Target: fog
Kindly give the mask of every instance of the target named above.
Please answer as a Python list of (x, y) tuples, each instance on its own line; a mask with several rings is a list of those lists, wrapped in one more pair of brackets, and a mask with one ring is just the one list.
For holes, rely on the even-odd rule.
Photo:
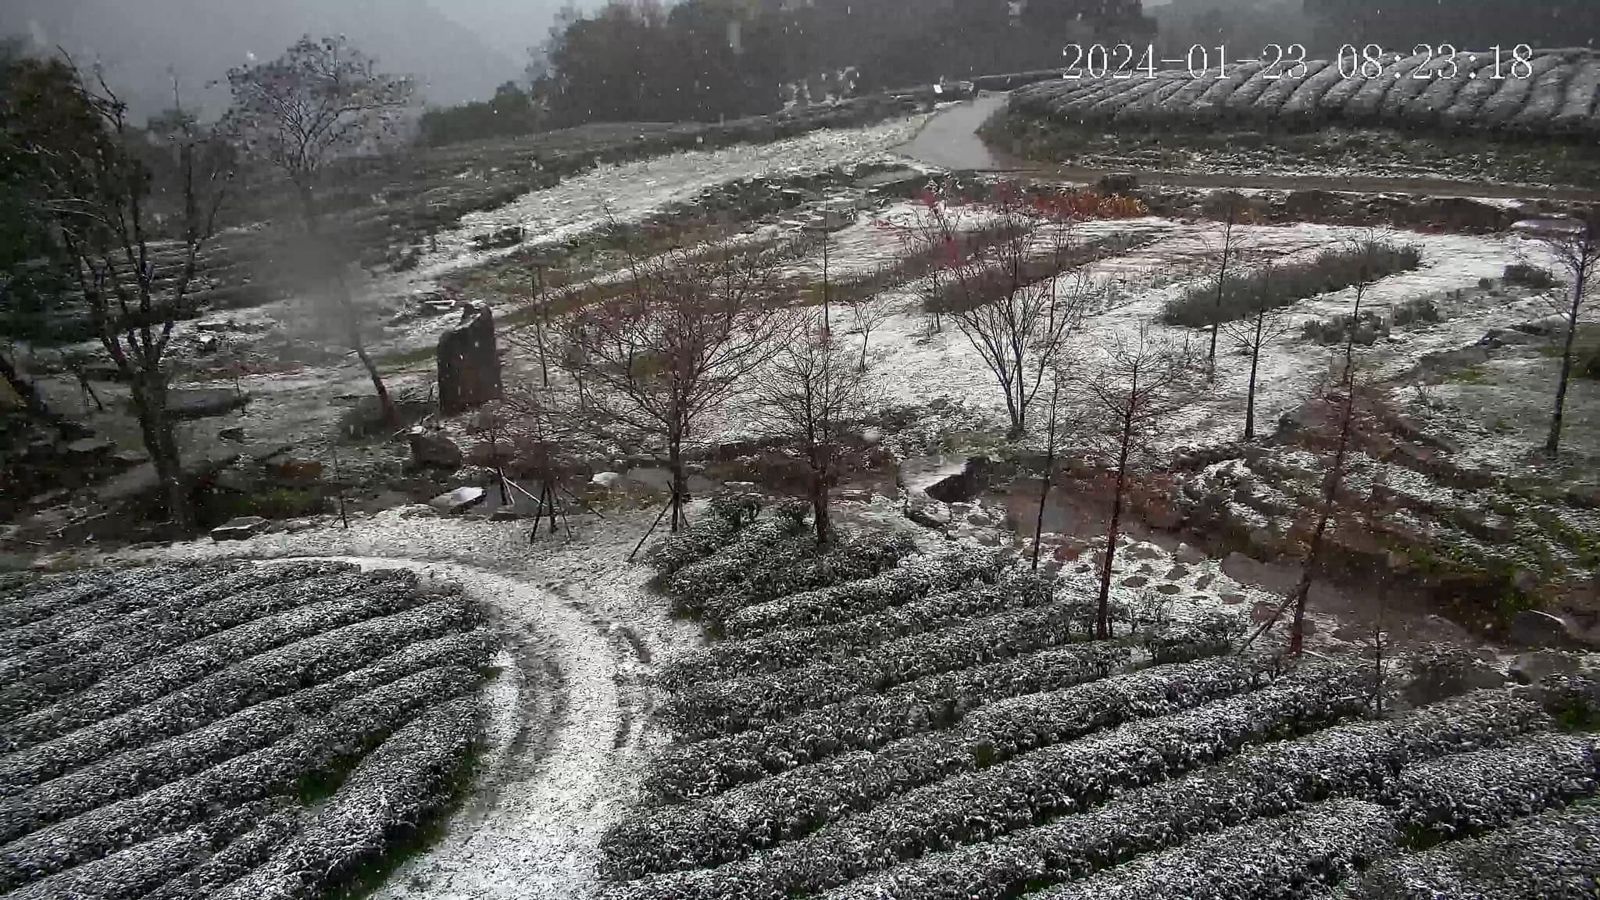
[(206, 85), (222, 77), (230, 66), (277, 55), (300, 35), (343, 33), (378, 59), (382, 69), (415, 75), (429, 104), (451, 104), (491, 95), (496, 85), (521, 76), (528, 61), (527, 48), (543, 43), (561, 0), (5, 0), (0, 17), (0, 34), (23, 36), (39, 48), (63, 47), (82, 62), (103, 62), (112, 81), (126, 92), (136, 114), (148, 114), (170, 105), (171, 73), (178, 75), (187, 102), (215, 111), (226, 101), (220, 90)]

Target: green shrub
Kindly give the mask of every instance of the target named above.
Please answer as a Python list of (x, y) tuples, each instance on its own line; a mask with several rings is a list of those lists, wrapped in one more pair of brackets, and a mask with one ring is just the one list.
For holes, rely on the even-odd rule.
[(1400, 272), (1416, 269), (1421, 264), (1421, 250), (1415, 245), (1398, 245), (1386, 242), (1370, 241), (1348, 250), (1327, 250), (1310, 262), (1232, 275), (1224, 279), (1219, 306), (1216, 282), (1198, 285), (1166, 304), (1161, 320), (1168, 325), (1196, 328), (1210, 327), (1213, 323), (1245, 319), (1263, 310), (1285, 307), (1302, 300), (1334, 292)]

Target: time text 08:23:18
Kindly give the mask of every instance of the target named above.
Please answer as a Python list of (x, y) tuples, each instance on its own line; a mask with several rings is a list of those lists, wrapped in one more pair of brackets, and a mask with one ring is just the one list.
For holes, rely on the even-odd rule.
[[(1312, 71), (1305, 44), (1267, 44), (1257, 55), (1230, 55), (1227, 45), (1210, 46), (1192, 45), (1184, 56), (1162, 58), (1152, 45), (1137, 46), (1124, 44), (1067, 44), (1063, 53), (1068, 62), (1063, 75), (1068, 80), (1111, 78), (1117, 79), (1154, 78), (1164, 70), (1184, 72), (1197, 79), (1211, 75), (1226, 78), (1251, 65), (1267, 80), (1306, 78)], [(1496, 80), (1531, 78), (1534, 52), (1530, 45), (1493, 46), (1483, 50), (1465, 51), (1447, 43), (1434, 45), (1418, 44), (1408, 54), (1374, 44), (1341, 46), (1331, 64), (1343, 78), (1376, 78), (1386, 74), (1426, 81), (1458, 78)]]

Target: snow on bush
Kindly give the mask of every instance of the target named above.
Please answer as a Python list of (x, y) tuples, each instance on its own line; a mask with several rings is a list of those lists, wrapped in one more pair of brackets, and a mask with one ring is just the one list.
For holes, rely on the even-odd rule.
[(433, 707), (382, 744), (352, 772), (331, 801), (308, 821), (302, 830), (258, 869), (212, 895), (218, 900), (314, 900), (364, 865), (381, 857), (395, 841), (415, 834), (420, 825), (449, 804), (463, 762), (481, 731), (482, 708), (480, 699), (471, 696)]
[(197, 865), (144, 896), (141, 900), (209, 900), (216, 892), (259, 866), (298, 832), (300, 825), (298, 812), (292, 808), (266, 816), (258, 821), (252, 829), (210, 855)]
[(861, 693), (880, 691), (927, 675), (961, 669), (1087, 638), (1092, 608), (1088, 601), (1071, 601), (1000, 613), (952, 628), (889, 641), (858, 657), (764, 674), (695, 685), (662, 707), (661, 720), (683, 737), (693, 739), (724, 735), (772, 724), (799, 711), (821, 707)]
[[(1365, 673), (1340, 667), (1306, 669), (1263, 689), (1168, 716), (1128, 723), (1110, 732), (1024, 754), (1005, 763), (932, 783), (934, 777), (918, 772), (911, 783), (922, 785), (795, 841), (780, 845), (716, 869), (667, 874), (629, 887), (635, 898), (742, 896), (751, 900), (827, 890), (867, 873), (928, 852), (976, 842), (1104, 801), (1131, 787), (1170, 778), (1235, 753), (1249, 744), (1364, 712), (1370, 688)], [(771, 784), (807, 784), (806, 780), (781, 777), (715, 798), (719, 811), (749, 817), (745, 832), (722, 830), (722, 820), (684, 815), (651, 817), (613, 829), (602, 844), (613, 872), (624, 877), (683, 866), (683, 859), (702, 853), (709, 862), (745, 854), (751, 826), (782, 832), (788, 823), (761, 820), (761, 810), (742, 809), (737, 800), (764, 787), (775, 797), (784, 789)], [(853, 772), (851, 778), (831, 779), (831, 790), (850, 794), (794, 795), (793, 808), (828, 811), (851, 805), (848, 798), (871, 790), (892, 795)], [(856, 754), (828, 767), (860, 765), (869, 754)], [(875, 776), (892, 780), (904, 772), (904, 766)], [(715, 829), (709, 842), (702, 838), (702, 828)]]
[[(324, 714), (340, 702), (348, 703), (362, 693), (363, 680), (343, 679), (256, 705), (216, 723), (137, 750), (130, 751), (47, 782), (26, 793), (0, 801), (0, 844), (47, 825), (196, 773), (245, 752), (265, 747), (291, 734), (307, 716)], [(487, 661), (488, 647), (481, 633), (445, 639), (431, 657), (439, 665), (403, 675), (392, 683), (375, 686), (363, 701), (411, 694), (414, 701), (461, 691), (462, 679), (477, 671)]]
[(733, 542), (746, 522), (744, 508), (729, 505), (719, 498), (712, 501), (710, 515), (679, 533), (670, 535), (653, 545), (647, 553), (647, 561), (664, 575), (671, 575), (688, 565), (705, 559)]
[(660, 800), (672, 802), (709, 796), (735, 786), (851, 751), (874, 750), (902, 738), (950, 726), (971, 710), (996, 700), (1067, 687), (1094, 680), (1133, 665), (1131, 647), (1117, 642), (1097, 642), (1037, 652), (1011, 660), (921, 678), (878, 694), (859, 695), (755, 730), (671, 748), (663, 753), (644, 780), (648, 791)]
[(286, 804), (281, 798), (248, 804), (223, 811), (218, 815), (184, 831), (160, 837), (32, 883), (7, 896), (9, 900), (76, 900), (81, 897), (99, 900), (133, 900), (143, 898), (191, 869), (197, 860), (206, 857), (240, 834), (248, 831), (263, 817), (272, 817)]
[(1600, 803), (1589, 802), (1561, 811), (1532, 816), (1480, 837), (1443, 844), (1430, 850), (1379, 862), (1360, 878), (1343, 886), (1334, 896), (1343, 900), (1544, 900), (1593, 900), (1600, 877)]
[(1192, 837), (1293, 810), (1330, 798), (1376, 799), (1385, 786), (1393, 785), (1403, 765), (1502, 742), (1549, 725), (1549, 720), (1528, 697), (1503, 690), (1484, 691), (1408, 713), (1390, 722), (1364, 722), (1331, 728), (1299, 739), (1254, 747), (1219, 765), (1170, 782), (1134, 791), (1101, 807), (998, 838), (995, 842), (932, 855), (856, 882), (828, 894), (829, 900), (998, 900), (1019, 895), (1023, 890), (1078, 879), (1141, 854), (1167, 849)]
[(936, 555), (908, 557), (894, 569), (871, 578), (845, 583), (748, 606), (728, 616), (723, 623), (723, 632), (731, 638), (749, 638), (782, 630), (839, 623), (916, 600), (929, 594), (958, 589), (979, 580), (991, 582), (997, 578), (1002, 566), (998, 553), (962, 551)]
[(167, 835), (203, 821), (212, 811), (294, 791), (303, 780), (317, 778), (361, 756), (416, 715), (419, 709), (436, 699), (452, 697), (474, 686), (479, 674), (473, 669), (457, 666), (424, 671), (340, 704), (319, 720), (266, 747), (237, 756), (194, 775), (46, 827), (0, 847), (0, 889), (9, 889), (138, 843)]
[(747, 567), (734, 584), (707, 598), (702, 606), (705, 615), (717, 628), (729, 616), (749, 605), (830, 585), (868, 578), (893, 567), (916, 549), (913, 539), (905, 533), (856, 532), (838, 528), (830, 545), (819, 547), (810, 531), (792, 541), (773, 546), (767, 553), (747, 561)]
[(1397, 838), (1394, 825), (1385, 809), (1362, 801), (1338, 800), (1275, 819), (1264, 820), (1200, 838), (1184, 846), (1139, 859), (1086, 880), (1049, 889), (1032, 896), (1045, 900), (1187, 900), (1200, 897), (1258, 900), (1308, 896), (1341, 882), (1394, 850)]
[(993, 613), (1042, 605), (1052, 600), (1053, 585), (1040, 577), (1018, 576), (994, 585), (940, 594), (838, 624), (793, 630), (745, 640), (719, 642), (694, 656), (665, 666), (657, 679), (666, 688), (676, 690), (697, 682), (712, 681), (806, 665), (833, 656), (849, 655), (894, 639), (925, 632)]
[(70, 582), (58, 588), (30, 596), (8, 608), (0, 609), (0, 628), (5, 628), (5, 644), (10, 654), (16, 654), (42, 646), (79, 630), (147, 606), (161, 596), (191, 589), (223, 574), (226, 566), (188, 567), (166, 566), (89, 576), (80, 585)]
[(413, 643), (480, 625), (482, 612), (461, 597), (447, 597), (398, 614), (349, 625), (254, 657), (138, 708), (82, 728), (48, 742), (0, 758), (0, 796), (8, 796), (117, 751), (197, 729), (253, 705), (351, 673)]
[[(355, 567), (330, 564), (295, 564), (238, 570), (197, 588), (165, 597), (156, 604), (98, 625), (85, 628), (21, 656), (11, 658), (3, 668), (8, 686), (0, 691), (0, 714), (16, 716), (190, 642), (268, 616), (339, 596), (362, 584), (375, 585), (394, 577), (384, 574), (347, 578), (322, 577), (355, 572)], [(311, 588), (293, 582), (322, 578)]]
[(416, 576), (408, 572), (377, 580), (356, 575), (312, 582), (304, 590), (322, 598), (277, 615), (265, 615), (238, 627), (185, 643), (168, 653), (111, 674), (85, 690), (9, 722), (6, 734), (0, 738), (0, 750), (9, 751), (26, 748), (148, 703), (236, 663), (298, 640), (315, 637), (333, 629), (398, 612), (416, 605), (423, 599), (415, 590)]
[(1414, 838), (1449, 839), (1476, 834), (1595, 793), (1597, 773), (1594, 736), (1549, 734), (1530, 737), (1504, 747), (1456, 755), (1405, 768), (1396, 782), (1383, 792), (1383, 803), (1397, 808), (1400, 823)]

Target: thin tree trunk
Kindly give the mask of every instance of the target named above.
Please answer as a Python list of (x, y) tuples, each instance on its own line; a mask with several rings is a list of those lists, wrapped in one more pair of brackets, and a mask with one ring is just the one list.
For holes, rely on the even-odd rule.
[(1225, 282), (1231, 249), (1231, 234), (1235, 219), (1235, 208), (1230, 202), (1225, 232), (1223, 253), (1220, 266), (1215, 297), (1208, 358), (1208, 380), (1215, 380), (1215, 363), (1222, 309)]
[(1126, 482), (1126, 475), (1131, 438), (1131, 417), (1125, 417), (1114, 492), (1114, 503), (1109, 525), (1097, 607), (1096, 638), (1105, 639), (1110, 638), (1109, 605), (1109, 594)]
[(195, 514), (182, 467), (180, 454), (167, 408), (167, 386), (160, 382), (161, 374), (141, 373), (135, 376), (133, 398), (142, 436), (161, 486), (169, 520), (183, 533), (191, 533), (195, 527)]
[(1304, 649), (1304, 618), (1314, 574), (1319, 564), (1322, 546), (1342, 481), (1344, 460), (1347, 452), (1355, 402), (1353, 378), (1347, 390), (1345, 411), (1342, 420), (1339, 440), (1332, 465), (1328, 474), (1317, 525), (1308, 548), (1307, 557), (1294, 594), (1294, 613), (1289, 650), (1290, 655), (1299, 655)]
[(681, 436), (674, 434), (669, 437), (669, 468), (671, 480), (671, 520), (670, 531), (676, 533), (686, 524), (683, 509), (688, 498), (687, 481), (682, 458), (682, 441)]
[(1552, 419), (1544, 451), (1551, 457), (1558, 455), (1564, 417), (1564, 407), (1572, 372), (1575, 340), (1578, 328), (1578, 321), (1585, 285), (1585, 272), (1580, 268), (1577, 275), (1569, 317)]
[(1262, 335), (1265, 312), (1261, 311), (1257, 317), (1254, 338), (1251, 349), (1252, 354), (1247, 397), (1247, 408), (1244, 432), (1244, 439), (1247, 443), (1255, 438), (1255, 407), (1259, 360), (1262, 344)]
[[(386, 423), (392, 428), (398, 428), (400, 424), (399, 414), (375, 364), (367, 352), (360, 332), (359, 315), (349, 289), (336, 261), (330, 257), (325, 260), (326, 270), (323, 275), (333, 280), (336, 301), (345, 320), (347, 341), (371, 379)], [(303, 221), (317, 251), (321, 251), (320, 222), (314, 195), (308, 187), (300, 184), (299, 189)]]
[(1059, 398), (1060, 382), (1058, 377), (1054, 383), (1051, 404), (1051, 408), (1047, 440), (1047, 454), (1036, 521), (1031, 564), (1031, 569), (1037, 572), (1040, 553), (1040, 543), (1046, 504), (1051, 490), (1055, 456), (1055, 439), (1057, 419), (1057, 406)]

